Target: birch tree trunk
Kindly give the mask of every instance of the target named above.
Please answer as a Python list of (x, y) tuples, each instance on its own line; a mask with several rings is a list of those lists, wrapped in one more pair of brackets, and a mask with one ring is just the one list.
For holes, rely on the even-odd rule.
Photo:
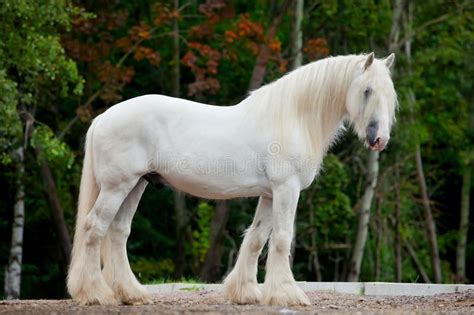
[(373, 198), (377, 182), (379, 170), (379, 151), (371, 151), (369, 155), (368, 164), (368, 183), (361, 201), (361, 205), (358, 216), (358, 229), (350, 263), (350, 268), (348, 276), (348, 282), (355, 282), (359, 280), (361, 265), (367, 238), (368, 229), (370, 218), (370, 212)]
[(17, 172), (16, 187), (17, 189), (15, 199), (12, 229), (12, 235), (10, 252), (8, 266), (7, 264), (5, 272), (4, 295), (5, 299), (18, 299), (20, 296), (22, 263), (23, 245), (24, 223), (25, 208), (24, 203), (25, 192), (24, 190), (23, 179), (25, 171), (24, 164), (24, 147), (22, 146), (15, 152), (17, 159)]
[[(432, 268), (434, 276), (435, 283), (441, 283), (442, 281), (441, 267), (437, 239), (436, 227), (431, 208), (430, 203), (423, 166), (420, 144), (417, 142), (415, 146), (415, 154), (417, 174), (423, 204), (427, 236), (430, 247)], [(412, 33), (413, 19), (413, 2), (409, 2), (407, 6), (406, 23), (405, 29), (408, 33)], [(405, 41), (405, 50), (408, 66), (408, 74), (411, 74), (411, 49), (412, 39), (410, 38)], [(408, 90), (408, 101), (413, 118), (414, 120), (414, 112), (413, 110), (416, 99), (415, 95), (411, 89)]]

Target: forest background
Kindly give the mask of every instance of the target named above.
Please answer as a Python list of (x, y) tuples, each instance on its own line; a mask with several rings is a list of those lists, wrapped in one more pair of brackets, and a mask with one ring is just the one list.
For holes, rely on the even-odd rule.
[[(57, 298), (66, 296), (65, 277), (70, 255), (83, 153), (84, 136), (93, 118), (120, 101), (144, 94), (164, 94), (222, 106), (237, 104), (252, 90), (279, 77), (298, 66), (330, 56), (375, 52), (380, 59), (394, 52), (397, 56), (393, 77), (400, 105), (389, 148), (380, 154), (368, 152), (350, 132), (340, 139), (325, 159), (322, 175), (300, 196), (292, 261), (295, 279), (307, 281), (368, 281), (470, 283), (474, 278), (474, 251), (474, 235), (472, 210), (474, 153), (474, 1), (344, 0), (288, 0), (226, 1), (222, 0), (118, 1), (53, 1), (5, 0), (0, 3), (0, 191), (0, 266), (0, 279), (4, 279), (4, 298)], [(145, 193), (134, 220), (127, 249), (132, 267), (140, 282), (187, 281), (219, 282), (233, 265), (244, 231), (251, 221), (257, 201), (251, 198), (217, 202), (186, 196), (169, 188), (158, 191), (150, 186)], [(259, 278), (264, 277), (264, 254), (260, 260)]]

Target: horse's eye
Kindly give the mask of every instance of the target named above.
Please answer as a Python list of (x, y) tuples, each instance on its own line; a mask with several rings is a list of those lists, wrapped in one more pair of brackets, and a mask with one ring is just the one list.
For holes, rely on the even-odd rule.
[(367, 99), (368, 99), (368, 98), (370, 95), (372, 91), (372, 88), (371, 87), (367, 87), (364, 92), (364, 98)]

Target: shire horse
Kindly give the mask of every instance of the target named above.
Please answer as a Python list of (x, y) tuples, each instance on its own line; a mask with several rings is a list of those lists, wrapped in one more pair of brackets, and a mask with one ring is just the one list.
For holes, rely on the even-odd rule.
[[(256, 303), (271, 305), (309, 305), (309, 299), (296, 283), (290, 267), (289, 259), (295, 213), (300, 192), (311, 184), (320, 169), (324, 155), (347, 121), (369, 149), (380, 151), (387, 145), (397, 105), (396, 93), (390, 75), (390, 69), (394, 61), (394, 53), (384, 59), (377, 59), (371, 54), (330, 57), (302, 66), (279, 79), (252, 92), (246, 99), (234, 106), (213, 106), (160, 95), (146, 95), (122, 102), (112, 107), (95, 119), (87, 132), (72, 256), (67, 283), (68, 290), (73, 299), (81, 304), (100, 304), (105, 305), (150, 303), (150, 296), (133, 274), (127, 256), (126, 245), (135, 211), (148, 182), (169, 185), (180, 191), (202, 198), (213, 199), (226, 199), (240, 197), (260, 197), (254, 219), (245, 234), (235, 266), (225, 280), (223, 294), (232, 302), (241, 304)], [(256, 278), (258, 258), (267, 240), (270, 238), (264, 283), (261, 289)]]

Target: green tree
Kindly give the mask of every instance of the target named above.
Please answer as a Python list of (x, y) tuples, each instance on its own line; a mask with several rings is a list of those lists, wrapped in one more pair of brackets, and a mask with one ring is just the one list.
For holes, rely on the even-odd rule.
[[(1, 34), (0, 47), (0, 79), (2, 83), (2, 119), (6, 122), (2, 125), (1, 142), (4, 149), (2, 153), (2, 163), (13, 165), (12, 173), (16, 170), (16, 193), (17, 199), (14, 209), (14, 219), (9, 262), (5, 276), (5, 297), (17, 299), (20, 295), (20, 288), (24, 215), (24, 199), (26, 194), (24, 180), (25, 169), (30, 167), (25, 159), (31, 136), (36, 147), (43, 147), (41, 159), (47, 161), (59, 155), (68, 155), (68, 150), (66, 146), (58, 143), (54, 136), (44, 137), (42, 130), (49, 130), (45, 123), (41, 123), (41, 129), (34, 130), (38, 124), (37, 113), (49, 107), (51, 103), (57, 101), (71, 93), (80, 94), (82, 89), (82, 80), (73, 61), (66, 57), (60, 41), (59, 28), (69, 27), (70, 17), (74, 10), (70, 3), (65, 1), (38, 4), (30, 1), (5, 1), (0, 8), (0, 30)], [(71, 161), (66, 162), (70, 165)]]

